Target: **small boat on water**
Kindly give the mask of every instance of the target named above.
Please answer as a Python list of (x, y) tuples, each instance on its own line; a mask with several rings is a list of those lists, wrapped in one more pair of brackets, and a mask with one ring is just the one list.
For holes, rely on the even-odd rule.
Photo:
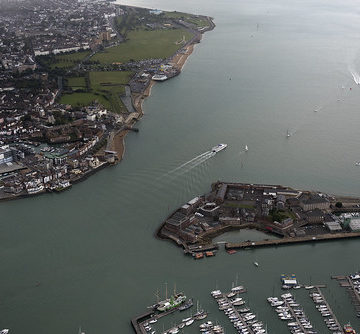
[(344, 326), (344, 332), (347, 333), (352, 334), (356, 334), (356, 332), (352, 327), (350, 323), (349, 323), (345, 325)]
[(150, 319), (149, 323), (152, 324), (157, 322), (157, 319), (156, 318), (151, 320)]
[(288, 139), (291, 135), (290, 131), (288, 129), (287, 132), (286, 136)]
[(220, 151), (225, 149), (227, 146), (227, 144), (226, 144), (220, 143), (222, 144), (219, 144), (215, 146), (210, 150), (215, 153), (221, 152)]
[(248, 150), (248, 146), (246, 144), (244, 149), (246, 153)]
[(188, 309), (192, 307), (193, 306), (193, 302), (192, 299), (189, 299), (188, 301), (181, 306), (179, 307), (179, 311), (183, 311)]
[(194, 321), (194, 319), (192, 319), (188, 320), (185, 324), (186, 326), (190, 326)]
[(309, 289), (307, 290), (312, 289), (315, 287), (311, 285), (307, 286), (305, 286), (305, 289)]
[(258, 262), (254, 262), (254, 264), (257, 268), (259, 266)]
[(0, 334), (8, 334), (9, 333), (9, 329), (4, 329), (0, 331)]
[(360, 166), (360, 162), (355, 162), (355, 166)]

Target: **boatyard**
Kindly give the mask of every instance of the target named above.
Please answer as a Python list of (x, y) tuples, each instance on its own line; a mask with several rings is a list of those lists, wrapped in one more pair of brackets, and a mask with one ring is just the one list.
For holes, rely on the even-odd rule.
[[(217, 182), (212, 185), (210, 192), (202, 196), (198, 196), (192, 199), (173, 212), (160, 227), (156, 235), (160, 238), (171, 240), (184, 249), (185, 254), (193, 255), (196, 260), (215, 255), (213, 251), (218, 248), (218, 244), (213, 242), (214, 238), (229, 231), (249, 229), (257, 230), (264, 233), (264, 240), (245, 240), (241, 242), (224, 242), (227, 251), (260, 247), (287, 245), (356, 238), (360, 237), (360, 220), (358, 210), (360, 203), (360, 198), (338, 197), (320, 192), (299, 190), (279, 185), (249, 184)], [(208, 154), (215, 154), (226, 148), (226, 144), (219, 144)]]

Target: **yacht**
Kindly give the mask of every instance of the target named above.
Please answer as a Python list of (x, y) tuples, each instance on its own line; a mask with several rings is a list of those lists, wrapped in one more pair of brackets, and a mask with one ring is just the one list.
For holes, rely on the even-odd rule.
[(9, 333), (9, 329), (4, 329), (0, 331), (0, 334), (8, 334)]
[(220, 143), (222, 144), (219, 144), (215, 146), (211, 149), (212, 152), (217, 153), (222, 150), (226, 148), (227, 146), (227, 144)]
[(187, 325), (185, 326), (190, 326), (194, 321), (194, 319), (192, 319), (188, 320), (185, 324)]

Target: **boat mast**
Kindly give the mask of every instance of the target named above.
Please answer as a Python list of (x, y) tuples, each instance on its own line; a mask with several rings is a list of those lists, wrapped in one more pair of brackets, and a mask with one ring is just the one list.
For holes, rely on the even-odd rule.
[(160, 299), (159, 294), (159, 290), (158, 288), (155, 294), (157, 303), (159, 303)]

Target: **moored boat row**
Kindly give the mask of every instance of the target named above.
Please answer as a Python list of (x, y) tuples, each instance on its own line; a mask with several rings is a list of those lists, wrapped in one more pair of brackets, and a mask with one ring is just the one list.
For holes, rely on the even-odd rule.
[(314, 328), (305, 314), (299, 303), (297, 303), (294, 297), (291, 293), (286, 293), (281, 295), (281, 298), (276, 297), (272, 297), (266, 298), (270, 304), (275, 310), (279, 318), (284, 321), (288, 321), (287, 326), (288, 324), (289, 331), (294, 334), (317, 334), (317, 332)]
[[(233, 288), (229, 293), (223, 293), (219, 290), (215, 290), (210, 293), (217, 301), (219, 310), (223, 311), (225, 314), (233, 324), (234, 327), (239, 334), (264, 334), (267, 332), (264, 328), (263, 323), (256, 319), (256, 315), (251, 312), (249, 307), (245, 307), (245, 302), (242, 297), (237, 297), (236, 295), (245, 291), (245, 288), (242, 286), (238, 286)], [(239, 306), (242, 306), (242, 309), (238, 309)]]

